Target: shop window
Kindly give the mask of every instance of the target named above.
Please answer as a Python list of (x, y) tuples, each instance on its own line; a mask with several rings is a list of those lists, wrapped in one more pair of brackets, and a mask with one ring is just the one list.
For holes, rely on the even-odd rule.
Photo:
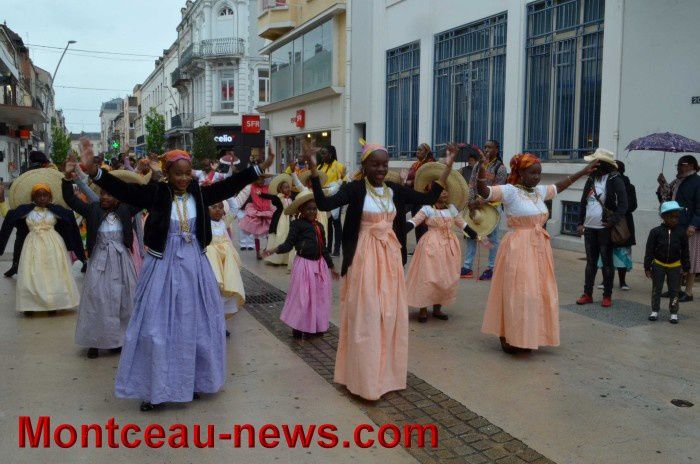
[(231, 110), (235, 109), (235, 75), (234, 71), (230, 70), (226, 70), (221, 72), (221, 110)]
[(566, 235), (578, 236), (577, 230), (578, 228), (580, 208), (581, 207), (580, 202), (572, 201), (562, 201), (562, 215), (561, 234)]

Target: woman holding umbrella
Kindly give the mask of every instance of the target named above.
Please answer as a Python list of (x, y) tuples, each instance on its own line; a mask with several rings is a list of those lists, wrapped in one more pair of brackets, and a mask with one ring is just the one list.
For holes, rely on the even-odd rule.
[(681, 212), (680, 225), (686, 228), (689, 239), (690, 257), (690, 263), (691, 267), (687, 277), (685, 292), (680, 295), (679, 302), (686, 302), (693, 301), (693, 287), (696, 273), (700, 272), (700, 234), (695, 233), (700, 226), (700, 178), (698, 174), (699, 168), (697, 159), (691, 155), (685, 155), (680, 158), (677, 164), (677, 177), (669, 185), (662, 172), (658, 178), (659, 186), (657, 193), (660, 202), (676, 200), (683, 209)]

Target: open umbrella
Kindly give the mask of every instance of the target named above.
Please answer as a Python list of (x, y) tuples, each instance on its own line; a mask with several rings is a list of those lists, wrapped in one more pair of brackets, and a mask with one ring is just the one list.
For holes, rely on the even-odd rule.
[(664, 166), (667, 152), (680, 153), (690, 152), (691, 153), (700, 153), (700, 142), (688, 138), (674, 133), (665, 132), (651, 134), (634, 140), (629, 143), (625, 149), (629, 151), (634, 150), (659, 151), (665, 152), (662, 163), (662, 171)]

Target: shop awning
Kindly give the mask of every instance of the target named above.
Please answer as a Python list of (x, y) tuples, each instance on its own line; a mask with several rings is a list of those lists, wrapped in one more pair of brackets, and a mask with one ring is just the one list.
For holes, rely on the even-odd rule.
[(47, 122), (46, 118), (41, 110), (37, 108), (24, 106), (8, 105), (0, 104), (0, 122), (10, 125), (25, 126)]

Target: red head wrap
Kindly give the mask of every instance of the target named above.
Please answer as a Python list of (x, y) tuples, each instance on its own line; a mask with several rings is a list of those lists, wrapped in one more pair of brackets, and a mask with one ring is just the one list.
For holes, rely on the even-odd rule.
[(167, 152), (163, 156), (163, 160), (165, 164), (165, 171), (167, 171), (171, 165), (180, 160), (185, 160), (191, 163), (191, 157), (186, 151), (182, 150), (172, 150)]
[(515, 185), (521, 183), (521, 172), (526, 169), (536, 164), (540, 164), (541, 162), (539, 158), (535, 155), (530, 153), (523, 153), (515, 156), (511, 159), (510, 164), (511, 172), (508, 178), (508, 183)]

